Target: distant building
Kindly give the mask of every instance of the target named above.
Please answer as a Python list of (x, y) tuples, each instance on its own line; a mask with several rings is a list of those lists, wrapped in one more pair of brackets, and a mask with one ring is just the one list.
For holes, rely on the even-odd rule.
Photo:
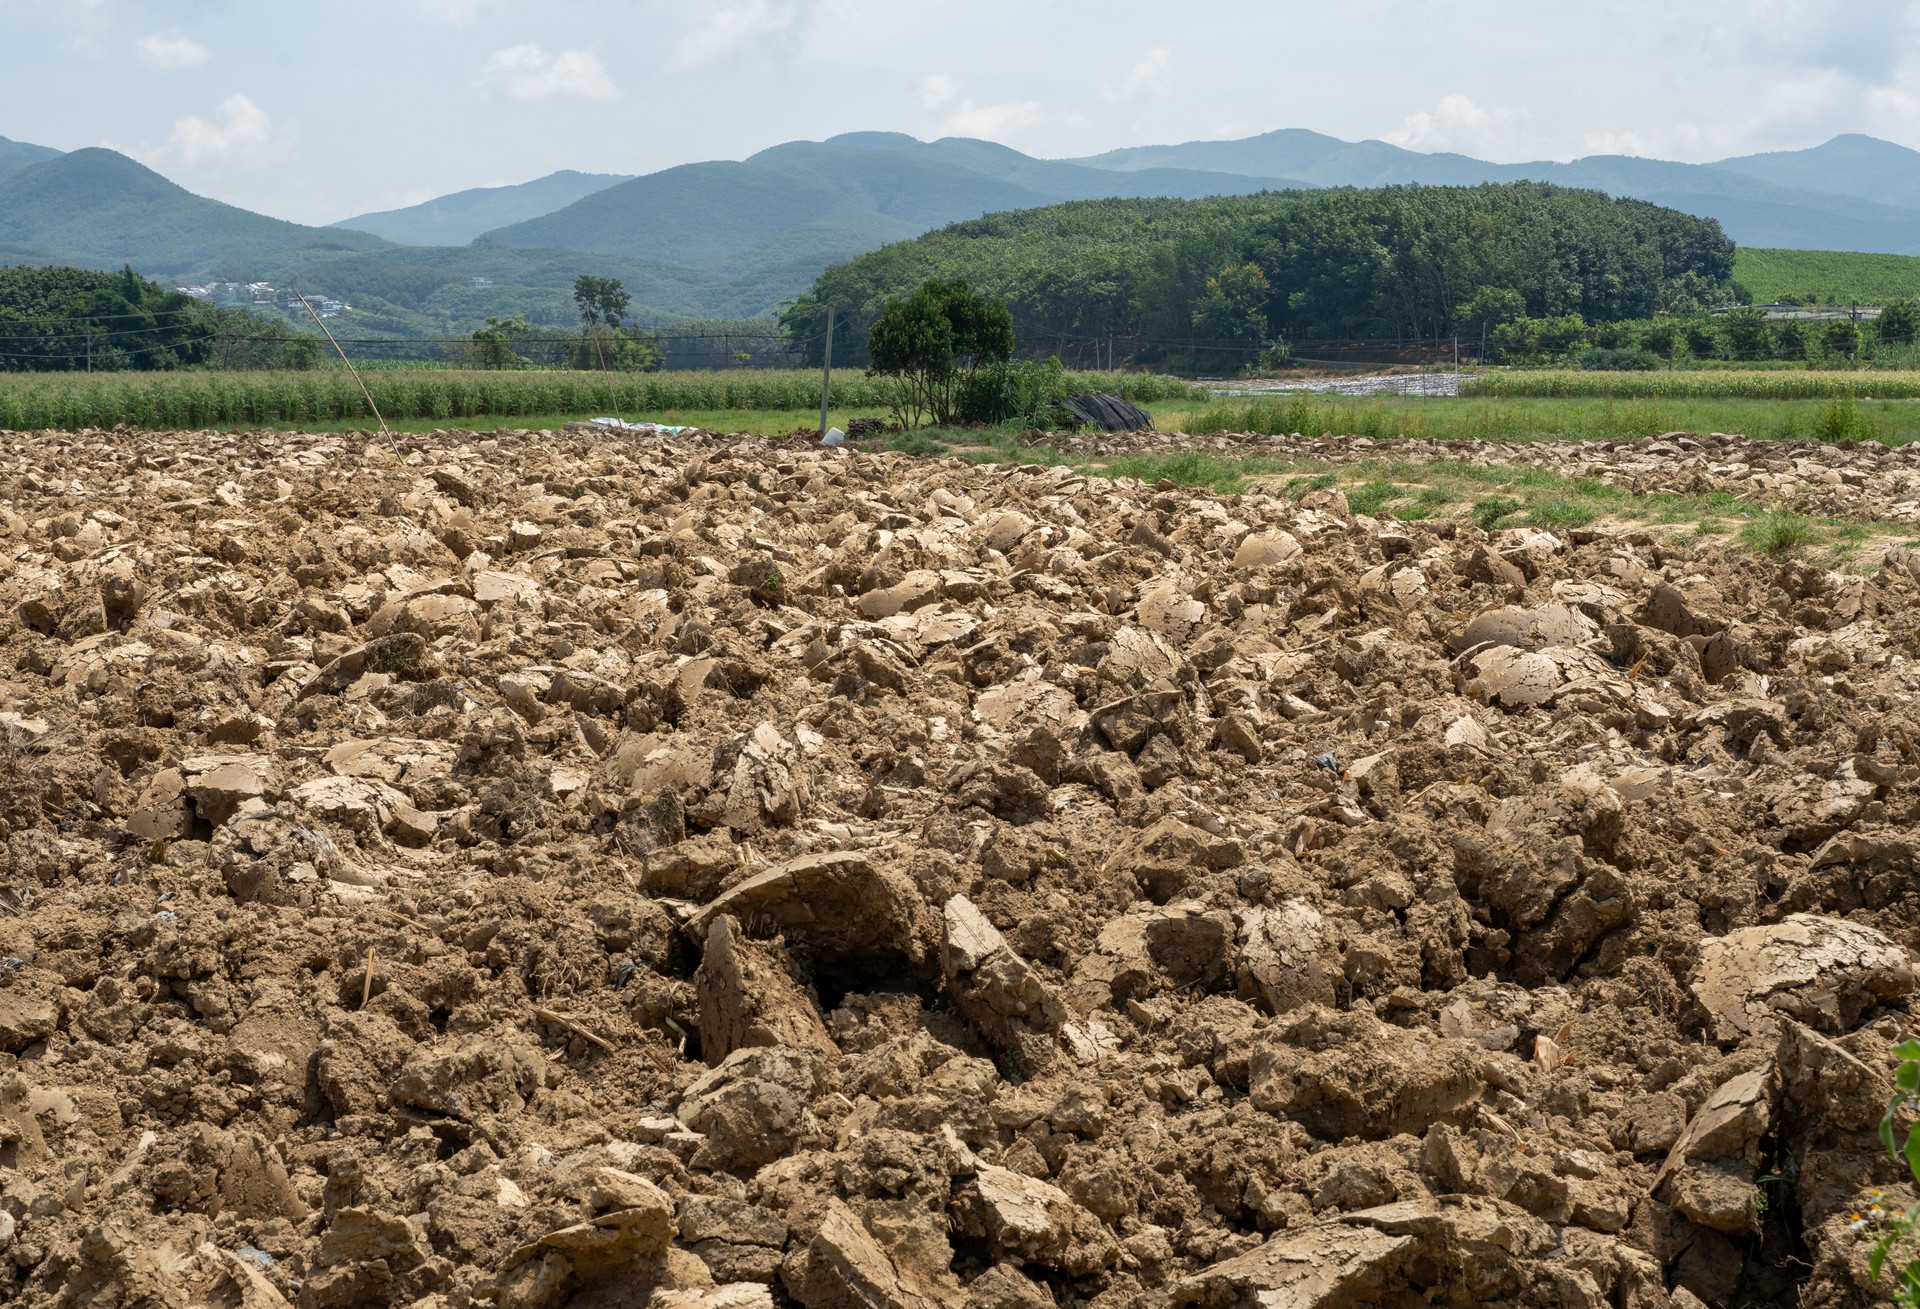
[(491, 288), (494, 284), (492, 279), (483, 277), (473, 277), (468, 280), (467, 284), (470, 289), (482, 289)]

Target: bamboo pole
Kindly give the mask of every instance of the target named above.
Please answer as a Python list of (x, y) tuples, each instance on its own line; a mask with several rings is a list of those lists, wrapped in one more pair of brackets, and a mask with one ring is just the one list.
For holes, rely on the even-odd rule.
[(398, 457), (398, 450), (392, 434), (364, 382), (339, 344), (326, 327), (321, 318), (302, 294), (295, 292), (296, 297), (308, 312), (348, 369), (351, 376), (361, 391), (378, 423), (382, 433)]

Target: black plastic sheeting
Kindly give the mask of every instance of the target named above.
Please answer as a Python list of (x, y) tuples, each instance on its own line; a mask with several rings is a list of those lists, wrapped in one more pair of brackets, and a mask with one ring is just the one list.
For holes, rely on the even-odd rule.
[(1067, 397), (1063, 403), (1068, 410), (1084, 423), (1108, 431), (1130, 431), (1151, 429), (1153, 425), (1151, 417), (1145, 410), (1119, 397), (1103, 393), (1095, 393)]

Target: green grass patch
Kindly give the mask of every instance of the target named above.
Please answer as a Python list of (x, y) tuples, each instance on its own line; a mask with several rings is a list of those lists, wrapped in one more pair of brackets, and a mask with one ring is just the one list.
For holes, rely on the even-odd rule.
[(1100, 471), (1106, 476), (1134, 478), (1150, 484), (1165, 481), (1184, 486), (1208, 488), (1223, 494), (1232, 494), (1244, 490), (1246, 477), (1260, 471), (1257, 461), (1225, 458), (1197, 451), (1182, 451), (1174, 453), (1152, 453), (1118, 456), (1102, 461)]
[(1487, 372), (1461, 384), (1463, 398), (1601, 398), (1644, 400), (1680, 399), (1823, 400), (1839, 397), (1859, 399), (1920, 399), (1920, 370), (1818, 370), (1802, 369), (1743, 369), (1634, 372), (1534, 369)]
[(1476, 526), (1488, 531), (1493, 530), (1505, 520), (1518, 513), (1523, 507), (1519, 501), (1505, 495), (1482, 498), (1473, 503), (1470, 515), (1471, 520)]
[[(1320, 436), (1324, 434), (1445, 441), (1488, 440), (1631, 439), (1673, 432), (1724, 432), (1775, 440), (1876, 440), (1893, 446), (1920, 439), (1920, 399), (1885, 398), (1876, 390), (1872, 399), (1840, 393), (1798, 399), (1670, 395), (1504, 395), (1474, 398), (1365, 397), (1259, 398), (1232, 405), (1197, 406), (1172, 400), (1150, 406), (1159, 429), (1169, 432)], [(1556, 378), (1590, 379), (1620, 376), (1637, 386), (1648, 374), (1518, 373), (1496, 375), (1500, 383), (1553, 390)], [(1827, 374), (1800, 377), (1898, 379), (1920, 384), (1920, 373)], [(1913, 389), (1890, 383), (1889, 390)], [(1733, 374), (1698, 374), (1708, 378)]]
[(1823, 540), (1824, 536), (1820, 526), (1810, 519), (1790, 511), (1774, 510), (1765, 513), (1746, 524), (1740, 531), (1739, 538), (1745, 546), (1775, 556), (1783, 556), (1800, 553)]
[(1376, 516), (1391, 502), (1400, 496), (1400, 489), (1387, 480), (1375, 478), (1345, 492), (1351, 512), (1372, 516)]
[(1526, 516), (1529, 524), (1551, 531), (1562, 531), (1587, 526), (1600, 517), (1600, 512), (1594, 505), (1575, 499), (1558, 496), (1549, 496), (1527, 507)]

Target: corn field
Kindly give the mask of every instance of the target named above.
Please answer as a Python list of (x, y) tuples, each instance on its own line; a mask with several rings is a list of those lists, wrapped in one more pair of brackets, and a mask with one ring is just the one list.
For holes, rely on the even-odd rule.
[[(767, 370), (634, 374), (548, 371), (496, 372), (427, 369), (370, 372), (364, 378), (384, 418), (395, 420), (528, 416), (587, 416), (618, 412), (631, 420), (674, 411), (746, 410), (817, 411), (820, 399), (819, 377), (800, 372)], [(0, 374), (0, 430), (129, 426), (149, 430), (372, 419), (358, 388), (344, 371), (253, 373)], [(1094, 373), (1068, 376), (1074, 390), (1107, 391), (1138, 403), (1194, 396), (1195, 389), (1180, 380), (1146, 374)], [(892, 383), (851, 371), (833, 377), (831, 403), (838, 408), (887, 409)]]
[(1708, 370), (1664, 372), (1540, 371), (1527, 370), (1484, 374), (1461, 383), (1460, 395), (1485, 398), (1727, 399), (1792, 400), (1823, 399), (1920, 399), (1920, 371)]

